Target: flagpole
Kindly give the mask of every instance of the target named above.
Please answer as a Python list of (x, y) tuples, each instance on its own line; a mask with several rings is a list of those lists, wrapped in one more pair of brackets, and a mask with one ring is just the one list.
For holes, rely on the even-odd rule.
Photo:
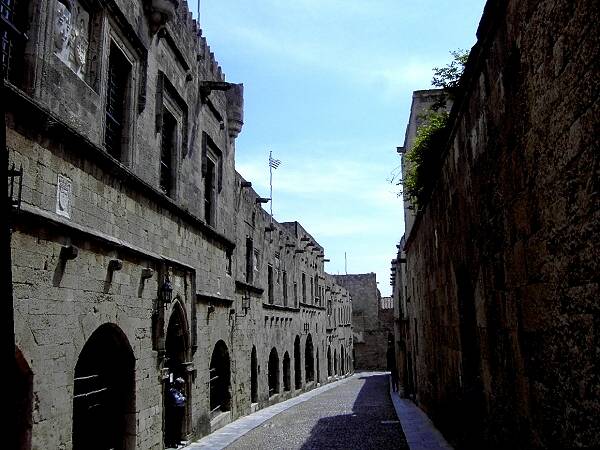
[(273, 169), (271, 161), (272, 161), (272, 153), (270, 150), (269, 157), (270, 178), (270, 202), (271, 222), (272, 225), (273, 221), (273, 197), (272, 178), (272, 169)]

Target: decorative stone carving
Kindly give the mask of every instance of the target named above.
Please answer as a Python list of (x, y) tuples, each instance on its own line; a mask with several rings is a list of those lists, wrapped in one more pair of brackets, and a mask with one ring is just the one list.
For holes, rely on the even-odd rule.
[(54, 19), (54, 52), (58, 58), (76, 73), (81, 79), (85, 78), (87, 55), (89, 44), (89, 14), (77, 0), (66, 1), (54, 0), (55, 6), (54, 10), (55, 14)]

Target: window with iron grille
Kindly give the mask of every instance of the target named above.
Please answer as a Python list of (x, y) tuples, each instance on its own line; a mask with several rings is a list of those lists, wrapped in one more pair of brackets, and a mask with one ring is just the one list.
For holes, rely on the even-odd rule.
[(122, 159), (123, 138), (127, 120), (125, 112), (126, 112), (127, 91), (131, 69), (131, 65), (123, 54), (113, 42), (110, 49), (107, 90), (106, 107), (106, 116), (105, 145), (109, 154), (118, 160)]
[[(0, 32), (1, 60), (2, 67), (5, 78), (13, 82), (18, 81), (22, 73), (22, 64), (24, 49), (24, 39), (16, 37), (15, 35), (7, 30), (2, 29)], [(12, 27), (20, 32), (24, 32), (27, 14), (26, 5), (27, 2), (22, 0), (0, 0), (0, 14), (6, 21)]]
[(273, 304), (274, 302), (274, 296), (273, 275), (273, 266), (269, 264), (268, 267), (268, 300), (269, 304)]
[(208, 158), (206, 164), (205, 186), (204, 192), (205, 200), (205, 222), (210, 225), (215, 226), (215, 210), (214, 206), (215, 200), (215, 165), (214, 161)]
[(174, 190), (174, 167), (177, 124), (176, 119), (165, 109), (163, 109), (163, 122), (161, 136), (160, 176), (160, 188), (167, 196), (173, 196)]
[(253, 242), (252, 238), (248, 237), (246, 239), (246, 283), (253, 283), (253, 276), (254, 268), (253, 261), (254, 253), (253, 246)]
[(306, 287), (306, 277), (305, 273), (302, 273), (301, 279), (302, 285), (302, 298), (304, 303), (306, 303), (307, 296)]
[(288, 291), (287, 272), (285, 271), (283, 271), (283, 302), (284, 306), (287, 306), (288, 304)]

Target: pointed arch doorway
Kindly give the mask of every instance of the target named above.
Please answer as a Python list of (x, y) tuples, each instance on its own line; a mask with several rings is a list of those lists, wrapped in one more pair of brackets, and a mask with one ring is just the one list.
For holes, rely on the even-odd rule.
[[(163, 439), (167, 445), (173, 438), (174, 434), (184, 439), (187, 437), (190, 431), (189, 419), (190, 415), (191, 393), (188, 373), (186, 369), (186, 364), (189, 360), (190, 354), (190, 349), (187, 320), (184, 308), (179, 299), (173, 302), (167, 329), (165, 344), (165, 357), (164, 368), (169, 372), (163, 383), (163, 412), (164, 416)], [(184, 379), (184, 383), (181, 389), (186, 399), (183, 417), (172, 406), (169, 397), (169, 392), (178, 378)]]

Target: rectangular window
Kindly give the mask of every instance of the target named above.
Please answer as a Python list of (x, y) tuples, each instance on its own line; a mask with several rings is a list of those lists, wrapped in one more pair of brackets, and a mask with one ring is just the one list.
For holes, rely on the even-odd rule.
[(254, 253), (253, 246), (253, 242), (252, 238), (248, 237), (246, 239), (246, 283), (252, 284), (253, 282), (254, 263), (253, 259)]
[(282, 274), (283, 280), (283, 302), (284, 306), (287, 306), (288, 304), (288, 289), (287, 276), (287, 272), (285, 271), (283, 271), (283, 276)]
[(226, 274), (230, 276), (232, 275), (232, 252), (230, 251), (226, 251)]
[(274, 299), (273, 272), (273, 266), (269, 264), (268, 267), (268, 300), (269, 304), (273, 304), (274, 303)]
[(315, 304), (314, 303), (315, 299), (314, 290), (314, 281), (313, 277), (310, 277), (310, 295), (311, 303)]
[(174, 192), (174, 164), (176, 152), (176, 142), (177, 120), (165, 109), (163, 109), (163, 124), (161, 134), (160, 178), (160, 189), (167, 195), (172, 197)]
[(302, 273), (302, 279), (301, 277), (302, 285), (302, 299), (305, 304), (306, 302), (307, 297), (306, 284), (306, 277), (305, 273)]
[(213, 160), (207, 157), (206, 166), (205, 183), (204, 187), (205, 215), (205, 221), (208, 225), (215, 226), (215, 213), (214, 209), (215, 191), (215, 168), (216, 166)]
[[(22, 72), (22, 65), (25, 42), (25, 38), (16, 37), (2, 27), (0, 29), (1, 63), (5, 70), (4, 75), (7, 79), (16, 84), (20, 80)], [(0, 0), (0, 15), (11, 25), (20, 32), (26, 32), (25, 27), (27, 15), (26, 1), (20, 0)]]
[(294, 292), (294, 306), (297, 307), (298, 307), (298, 287), (297, 282), (294, 282), (294, 288), (293, 286)]
[(123, 140), (126, 127), (127, 95), (127, 91), (131, 69), (131, 65), (125, 56), (114, 43), (111, 42), (109, 58), (108, 78), (106, 98), (106, 116), (105, 145), (108, 153), (116, 159), (122, 160)]

